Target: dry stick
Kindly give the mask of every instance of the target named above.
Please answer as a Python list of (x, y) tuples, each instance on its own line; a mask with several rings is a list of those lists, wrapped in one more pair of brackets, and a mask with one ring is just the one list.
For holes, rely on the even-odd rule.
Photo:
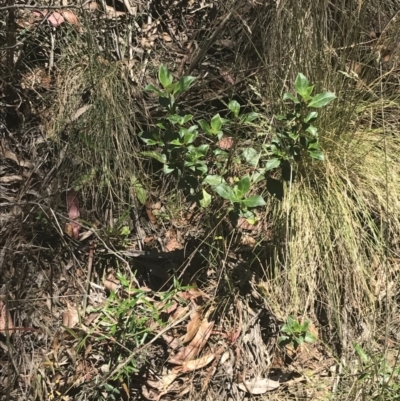
[(131, 354), (112, 371), (103, 378), (103, 383), (116, 374), (131, 362), (137, 354), (145, 350), (152, 344), (160, 338), (164, 334), (171, 329), (184, 321), (189, 317), (191, 312), (188, 312), (181, 318), (169, 326), (160, 331), (154, 338), (144, 345), (132, 351)]
[(80, 5), (76, 5), (56, 6), (43, 6), (37, 5), (17, 4), (13, 4), (5, 6), (0, 7), (0, 11), (14, 10), (19, 9), (23, 9), (44, 10), (52, 10), (73, 9), (78, 9), (82, 8), (91, 2), (91, 0), (87, 0), (87, 1)]
[(227, 14), (211, 36), (200, 49), (199, 53), (197, 55), (191, 63), (189, 67), (185, 72), (185, 75), (189, 75), (197, 66), (203, 58), (204, 57), (206, 53), (216, 40), (219, 34), (222, 32), (232, 15), (235, 10), (230, 10)]

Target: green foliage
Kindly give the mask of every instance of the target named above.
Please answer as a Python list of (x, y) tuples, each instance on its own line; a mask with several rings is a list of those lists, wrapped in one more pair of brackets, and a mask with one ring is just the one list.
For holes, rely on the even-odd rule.
[[(276, 117), (276, 127), (271, 127), (274, 133), (271, 143), (264, 145), (259, 150), (249, 147), (241, 150), (242, 160), (251, 168), (257, 168), (258, 173), (250, 177), (233, 177), (236, 183), (232, 186), (225, 181), (228, 165), (232, 154), (220, 148), (217, 144), (232, 127), (240, 127), (252, 124), (258, 117), (256, 112), (240, 114), (240, 105), (236, 100), (229, 101), (230, 118), (223, 118), (217, 113), (209, 121), (202, 119), (193, 122), (193, 116), (179, 109), (176, 96), (189, 89), (195, 78), (188, 76), (174, 82), (171, 72), (163, 64), (159, 70), (158, 77), (161, 89), (149, 84), (145, 90), (158, 94), (161, 107), (165, 110), (165, 117), (158, 121), (154, 129), (139, 134), (145, 145), (161, 148), (161, 152), (153, 150), (144, 150), (141, 154), (162, 163), (164, 174), (171, 174), (179, 180), (180, 186), (196, 199), (202, 208), (210, 206), (215, 195), (230, 202), (233, 209), (250, 221), (254, 220), (254, 215), (249, 209), (266, 205), (264, 199), (259, 195), (249, 195), (253, 185), (266, 177), (268, 192), (279, 199), (283, 199), (283, 181), (292, 180), (298, 165), (306, 156), (316, 160), (325, 160), (319, 145), (318, 129), (313, 125), (318, 117), (317, 109), (326, 106), (335, 99), (335, 94), (328, 92), (313, 95), (314, 88), (303, 74), (299, 73), (295, 81), (296, 95), (286, 93), (282, 100), (291, 102), (293, 106), (287, 113)], [(281, 168), (281, 179), (272, 178), (270, 172)]]
[[(174, 295), (186, 288), (180, 286), (178, 282), (174, 280), (174, 288), (169, 291), (157, 293), (157, 302), (151, 299), (151, 293), (145, 290), (138, 288), (129, 280), (121, 274), (116, 274), (120, 284), (118, 289), (111, 291), (106, 306), (92, 310), (100, 314), (97, 320), (96, 337), (97, 341), (105, 341), (112, 340), (109, 344), (111, 351), (111, 356), (108, 360), (110, 364), (110, 370), (129, 355), (129, 351), (144, 344), (154, 329), (150, 327), (163, 327), (165, 324), (160, 315), (172, 305)], [(132, 360), (124, 369), (120, 374), (127, 376), (138, 370), (141, 360)]]
[(355, 343), (353, 346), (360, 360), (361, 368), (358, 374), (358, 382), (362, 384), (364, 393), (368, 395), (369, 399), (386, 400), (397, 400), (400, 393), (400, 365), (390, 366), (385, 355), (381, 355), (374, 357), (368, 354), (359, 344)]
[[(140, 152), (144, 156), (150, 157), (163, 164), (163, 171), (166, 175), (171, 174), (179, 180), (180, 187), (188, 191), (198, 202), (201, 207), (205, 208), (211, 205), (213, 197), (209, 192), (210, 191), (231, 203), (240, 213), (250, 215), (247, 209), (265, 205), (264, 199), (260, 195), (252, 196), (247, 196), (251, 189), (251, 181), (249, 177), (238, 178), (238, 183), (232, 187), (228, 185), (223, 177), (229, 157), (227, 152), (218, 147), (218, 142), (235, 122), (241, 126), (251, 123), (258, 117), (257, 113), (240, 114), (240, 104), (236, 101), (231, 101), (228, 106), (232, 116), (231, 120), (223, 118), (217, 113), (208, 121), (201, 119), (194, 123), (192, 115), (183, 113), (178, 107), (175, 96), (180, 94), (189, 89), (195, 78), (190, 76), (181, 78), (178, 82), (173, 82), (173, 76), (163, 64), (159, 69), (158, 78), (163, 89), (157, 88), (153, 85), (148, 85), (145, 90), (159, 94), (159, 102), (165, 111), (165, 117), (157, 122), (155, 129), (139, 134), (145, 145), (160, 147), (162, 151), (147, 150)], [(251, 167), (257, 164), (259, 155), (252, 152), (245, 151), (245, 159)], [(208, 175), (211, 168), (218, 175)]]
[[(292, 104), (289, 111), (285, 114), (276, 116), (278, 123), (274, 130), (275, 132), (271, 144), (267, 145), (265, 149), (268, 157), (265, 167), (266, 172), (280, 168), (282, 179), (286, 182), (292, 180), (297, 170), (298, 165), (303, 162), (306, 156), (316, 160), (324, 161), (324, 155), (320, 148), (318, 129), (314, 124), (319, 116), (317, 111), (313, 110), (325, 107), (333, 101), (336, 97), (332, 92), (324, 92), (319, 94), (313, 95), (314, 86), (310, 85), (307, 79), (303, 74), (299, 73), (295, 81), (296, 96), (290, 93), (284, 93), (283, 100)], [(283, 182), (273, 179), (269, 184), (269, 192), (279, 198), (283, 197)]]
[(316, 337), (308, 330), (309, 326), (309, 321), (307, 320), (302, 324), (295, 319), (291, 316), (288, 316), (286, 323), (282, 326), (281, 331), (282, 335), (278, 339), (278, 343), (281, 345), (287, 345), (289, 344), (295, 349), (305, 342), (306, 343), (312, 343), (316, 341)]

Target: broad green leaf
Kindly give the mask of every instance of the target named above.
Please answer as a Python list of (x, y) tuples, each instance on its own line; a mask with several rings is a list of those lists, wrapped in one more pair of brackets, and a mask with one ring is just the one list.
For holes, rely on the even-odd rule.
[(244, 159), (249, 165), (253, 166), (257, 166), (258, 163), (260, 158), (260, 153), (256, 150), (253, 148), (247, 148), (243, 151), (242, 155)]
[(268, 171), (279, 167), (281, 163), (281, 159), (277, 158), (273, 158), (269, 160), (268, 159), (265, 170)]
[(316, 337), (311, 333), (312, 332), (306, 331), (306, 333), (304, 337), (304, 341), (307, 343), (314, 343), (316, 341)]
[(197, 133), (187, 132), (184, 136), (183, 140), (184, 144), (189, 144), (194, 142), (194, 141), (197, 137)]
[(158, 161), (164, 164), (166, 161), (162, 154), (159, 153), (154, 151), (143, 151), (139, 153), (144, 156), (153, 158)]
[(255, 196), (251, 196), (241, 201), (241, 204), (245, 205), (247, 207), (255, 207), (262, 206), (266, 205), (266, 204), (263, 198), (259, 195), (253, 195)]
[(314, 111), (310, 112), (304, 119), (304, 122), (307, 123), (314, 119), (316, 119), (318, 116), (318, 112)]
[(318, 150), (311, 150), (310, 152), (309, 150), (310, 157), (314, 159), (323, 161), (324, 159), (324, 153), (322, 151)]
[(211, 125), (212, 133), (216, 134), (220, 132), (222, 125), (223, 122), (219, 114), (216, 114), (211, 120)]
[(247, 175), (246, 177), (241, 178), (237, 185), (238, 192), (238, 196), (241, 198), (247, 193), (249, 192), (251, 183), (250, 184), (250, 179)]
[(235, 117), (238, 117), (240, 110), (240, 104), (235, 100), (231, 100), (228, 105), (229, 110), (232, 112)]
[(217, 175), (209, 175), (204, 179), (203, 184), (207, 184), (211, 186), (216, 186), (225, 182), (225, 181), (221, 176)]
[(203, 208), (207, 208), (211, 203), (212, 199), (212, 197), (208, 192), (203, 189), (202, 192), (202, 198), (199, 202), (201, 207)]
[(240, 119), (242, 123), (249, 123), (253, 121), (259, 117), (258, 113), (254, 112), (249, 112), (251, 113), (244, 114)]
[(163, 169), (164, 174), (167, 175), (173, 172), (174, 170), (175, 172), (175, 168), (174, 167), (167, 164), (164, 164)]
[[(283, 99), (284, 101), (289, 100), (293, 101), (295, 104), (299, 104), (300, 102), (297, 98), (297, 97), (290, 93), (285, 93), (283, 97)], [(280, 115), (279, 115), (275, 117), (279, 120), (282, 120), (286, 119), (286, 116)]]
[(323, 107), (327, 105), (336, 99), (336, 95), (334, 93), (330, 92), (325, 92), (323, 93), (315, 95), (308, 105), (308, 107), (319, 108)]
[(152, 84), (148, 84), (145, 88), (145, 91), (154, 92), (155, 92), (159, 95), (161, 96), (165, 96), (165, 94)]
[(236, 199), (236, 197), (234, 193), (232, 188), (228, 185), (224, 183), (221, 183), (213, 188), (215, 192), (221, 196), (223, 198), (232, 201), (230, 202), (234, 202)]
[(196, 78), (192, 76), (182, 76), (176, 84), (174, 89), (173, 92), (174, 95), (178, 95), (188, 90), (190, 86), (195, 80)]
[(172, 74), (165, 65), (161, 64), (159, 68), (158, 77), (159, 81), (164, 88), (166, 88), (170, 85), (172, 84), (173, 78)]
[(197, 151), (203, 156), (205, 156), (207, 153), (209, 149), (210, 145), (206, 144), (202, 144), (204, 145), (201, 145), (197, 147)]
[(318, 150), (319, 148), (319, 144), (318, 139), (315, 138), (315, 139), (309, 141), (307, 145), (307, 150)]
[(318, 132), (318, 130), (315, 126), (311, 125), (306, 129), (306, 133), (307, 132), (314, 136), (317, 136)]
[(200, 126), (205, 133), (209, 135), (212, 134), (211, 128), (207, 121), (206, 121), (203, 119), (202, 119), (198, 121), (198, 122)]
[(309, 83), (307, 79), (302, 73), (298, 73), (298, 74), (295, 81), (295, 86), (296, 92), (302, 96), (307, 96), (308, 94)]

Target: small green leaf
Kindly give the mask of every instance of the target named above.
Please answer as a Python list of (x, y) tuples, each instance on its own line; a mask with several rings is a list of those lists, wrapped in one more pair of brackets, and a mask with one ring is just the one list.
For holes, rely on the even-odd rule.
[(247, 148), (243, 151), (242, 155), (245, 160), (249, 165), (253, 166), (257, 166), (258, 163), (260, 158), (260, 152), (259, 152), (253, 148)]
[(315, 95), (308, 105), (308, 107), (319, 108), (323, 107), (327, 105), (336, 99), (336, 95), (334, 93), (330, 92), (325, 92), (323, 93)]
[(166, 162), (165, 157), (165, 156), (157, 152), (153, 151), (143, 151), (139, 153), (144, 156), (153, 158), (158, 161), (164, 164)]
[(250, 184), (250, 179), (247, 175), (246, 177), (241, 178), (237, 185), (238, 193), (239, 198), (242, 198), (245, 194), (249, 192), (251, 183)]
[[(300, 102), (297, 97), (290, 93), (285, 93), (283, 97), (283, 99), (284, 101), (289, 100), (293, 101), (295, 104), (299, 104)], [(279, 115), (275, 117), (279, 120), (283, 120), (286, 119), (286, 116), (280, 115)]]
[(206, 208), (210, 205), (212, 200), (212, 196), (203, 189), (202, 191), (202, 195), (203, 195), (201, 200), (199, 201), (200, 205), (202, 208)]
[(240, 110), (240, 104), (235, 100), (231, 100), (228, 105), (229, 110), (232, 112), (235, 117), (238, 117)]
[(324, 153), (322, 151), (318, 150), (311, 150), (313, 151), (309, 151), (310, 157), (314, 159), (323, 161), (324, 159)]
[(255, 196), (251, 196), (241, 201), (241, 204), (245, 205), (247, 207), (254, 207), (265, 206), (266, 204), (266, 203), (262, 197), (263, 196), (257, 195), (253, 195)]
[(206, 176), (203, 182), (203, 184), (207, 184), (211, 186), (216, 186), (225, 182), (223, 178), (221, 176), (217, 175), (209, 175), (207, 176)]
[(175, 87), (173, 91), (174, 96), (175, 95), (178, 95), (188, 90), (191, 85), (195, 80), (196, 78), (192, 76), (184, 76), (180, 78)]
[(368, 356), (359, 344), (355, 343), (354, 342), (354, 347), (361, 360), (363, 363), (367, 363), (369, 361), (369, 357)]
[(311, 121), (312, 120), (316, 119), (318, 117), (318, 113), (319, 112), (314, 111), (310, 112), (304, 119), (304, 122), (307, 123)]
[(198, 121), (198, 122), (200, 126), (205, 133), (209, 135), (212, 134), (211, 128), (207, 121), (206, 121), (203, 119), (202, 119)]
[(221, 196), (223, 198), (232, 202), (236, 201), (236, 197), (233, 191), (233, 189), (226, 184), (225, 183), (221, 183), (213, 188), (215, 192)]
[(267, 161), (266, 166), (265, 170), (267, 171), (272, 170), (279, 167), (281, 163), (281, 159), (277, 158), (273, 158)]
[(302, 73), (298, 73), (298, 74), (295, 81), (295, 86), (296, 92), (302, 96), (308, 94), (309, 83), (307, 79)]
[(158, 89), (158, 88), (151, 84), (149, 84), (145, 87), (145, 91), (152, 92), (154, 92), (161, 96), (165, 96), (166, 94)]
[(250, 113), (245, 114), (241, 116), (240, 121), (243, 123), (249, 123), (255, 120), (259, 117), (258, 113), (254, 112), (250, 112)]
[(216, 134), (220, 132), (222, 125), (223, 122), (219, 114), (216, 114), (211, 120), (211, 125), (212, 133)]
[(306, 331), (304, 338), (304, 341), (307, 343), (314, 343), (316, 341), (316, 337), (311, 333), (312, 332)]
[(171, 85), (173, 81), (173, 77), (172, 74), (165, 65), (161, 64), (159, 68), (158, 77), (159, 81), (164, 88), (166, 88), (170, 85)]
[(314, 137), (317, 136), (318, 132), (318, 130), (315, 126), (311, 125), (306, 129), (306, 133), (307, 132), (314, 136)]

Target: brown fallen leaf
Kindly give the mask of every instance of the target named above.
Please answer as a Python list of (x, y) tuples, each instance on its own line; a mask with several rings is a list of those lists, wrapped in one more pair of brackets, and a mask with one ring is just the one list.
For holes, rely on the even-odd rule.
[[(69, 219), (74, 220), (78, 219), (80, 215), (79, 207), (79, 203), (76, 192), (72, 189), (67, 192), (67, 207), (68, 215)], [(79, 239), (79, 237), (80, 225), (72, 221), (73, 222), (70, 222), (72, 230), (73, 236), (75, 239)]]
[(183, 338), (182, 341), (183, 343), (187, 343), (192, 340), (198, 331), (199, 328), (201, 324), (201, 314), (199, 311), (195, 311), (189, 322), (187, 326), (187, 332)]
[(0, 298), (0, 333), (2, 333), (7, 334), (8, 330), (10, 335), (14, 334), (13, 333), (12, 329), (14, 329), (13, 320), (12, 322), (11, 316), (8, 310), (7, 309), (6, 305)]
[(187, 361), (192, 360), (197, 357), (197, 356), (204, 347), (207, 341), (211, 334), (215, 322), (210, 322), (205, 318), (204, 318), (195, 336), (191, 342), (174, 356), (168, 359), (168, 362), (173, 363), (171, 364), (181, 365)]
[(181, 366), (178, 366), (173, 369), (173, 372), (177, 374), (180, 373), (185, 373), (200, 369), (206, 366), (214, 360), (215, 356), (215, 354), (207, 354), (197, 359), (184, 362)]
[(110, 291), (117, 291), (120, 287), (121, 284), (117, 278), (115, 278), (113, 274), (111, 274), (107, 276), (103, 283), (105, 288), (109, 290)]
[(6, 176), (0, 177), (0, 183), (5, 183), (18, 182), (23, 181), (23, 177), (19, 175), (10, 175)]
[(253, 395), (258, 395), (263, 394), (269, 391), (272, 391), (278, 388), (280, 384), (279, 382), (266, 378), (255, 378), (257, 379), (246, 380), (238, 384), (239, 389), (243, 391), (248, 392)]
[(165, 251), (168, 252), (173, 252), (171, 251), (179, 250), (183, 248), (181, 244), (178, 242), (176, 238), (171, 238), (165, 245)]
[(218, 141), (217, 144), (218, 147), (223, 150), (227, 150), (231, 148), (233, 145), (234, 141), (232, 137), (224, 137)]
[(76, 325), (79, 321), (79, 315), (77, 309), (73, 307), (68, 303), (67, 309), (68, 310), (63, 313), (63, 325), (69, 328), (72, 328), (76, 326)]

